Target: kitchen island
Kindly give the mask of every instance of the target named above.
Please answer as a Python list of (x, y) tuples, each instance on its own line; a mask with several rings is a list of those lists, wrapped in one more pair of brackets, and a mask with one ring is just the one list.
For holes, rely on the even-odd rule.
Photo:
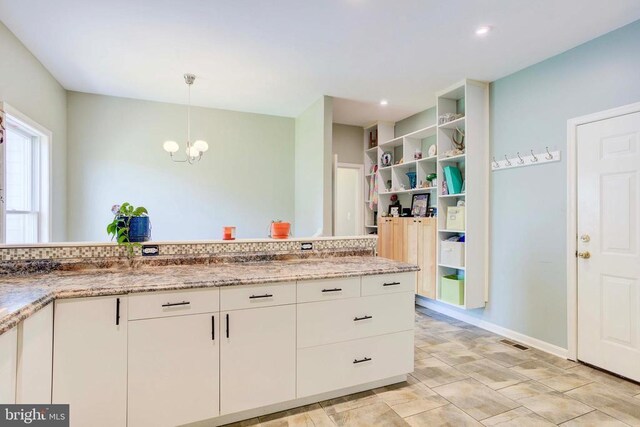
[[(148, 426), (189, 424), (218, 425), (402, 381), (413, 368), (413, 334), (415, 266), (369, 256), (347, 256), (254, 262), (142, 267), (133, 269), (99, 269), (4, 277), (0, 282), (0, 352), (10, 354), (13, 340), (17, 341), (15, 396), (18, 402), (38, 403), (31, 399), (46, 399), (48, 383), (50, 402), (71, 404), (71, 425)], [(25, 373), (28, 366), (30, 372), (42, 372), (36, 376)], [(0, 374), (12, 376), (5, 367)], [(10, 389), (0, 396), (11, 396)]]

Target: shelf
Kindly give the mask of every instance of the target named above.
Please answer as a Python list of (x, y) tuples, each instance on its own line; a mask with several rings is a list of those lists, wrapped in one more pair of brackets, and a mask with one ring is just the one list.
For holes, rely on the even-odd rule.
[(393, 168), (393, 166), (389, 166), (385, 167), (381, 167), (377, 170), (380, 172), (383, 171), (387, 172), (385, 171), (391, 171)]
[(465, 269), (465, 267), (454, 266), (443, 264), (438, 264), (439, 266), (440, 267), (454, 269), (464, 271)]
[(406, 194), (417, 193), (423, 191), (432, 191), (437, 189), (437, 187), (428, 187), (426, 188), (417, 188), (406, 190), (402, 190), (387, 192), (379, 192), (379, 195), (383, 195), (402, 194)]
[(367, 153), (370, 153), (378, 151), (377, 150), (378, 146), (376, 146), (371, 148), (370, 148), (364, 151)]
[(401, 136), (385, 142), (381, 143), (378, 147), (385, 149), (387, 148), (391, 148), (404, 145), (403, 144), (403, 137)]
[(436, 135), (437, 126), (436, 125), (432, 125), (427, 127), (410, 133), (403, 136), (404, 138), (421, 139)]
[(437, 160), (440, 162), (457, 162), (465, 160), (466, 154), (467, 153), (464, 153), (459, 155), (448, 157), (442, 157)]
[(415, 162), (419, 163), (423, 162), (425, 163), (436, 162), (437, 158), (437, 155), (432, 156), (428, 157), (427, 157), (420, 159)]
[(417, 160), (412, 160), (410, 161), (398, 164), (396, 164), (390, 167), (391, 168), (400, 169), (412, 166), (415, 167), (416, 161)]
[(365, 228), (377, 228), (377, 225), (365, 225)]
[(455, 194), (439, 195), (440, 198), (464, 198), (466, 195), (466, 193), (457, 193)]
[(457, 119), (443, 124), (438, 126), (441, 129), (449, 129), (464, 128), (465, 126), (465, 118), (464, 116), (462, 117)]
[(454, 230), (440, 229), (437, 231), (445, 233), (455, 233), (464, 234), (467, 232), (463, 230)]
[(440, 299), (439, 298), (435, 300), (437, 301), (437, 302), (448, 305), (454, 307), (462, 309), (463, 309), (467, 308), (463, 305), (454, 304)]

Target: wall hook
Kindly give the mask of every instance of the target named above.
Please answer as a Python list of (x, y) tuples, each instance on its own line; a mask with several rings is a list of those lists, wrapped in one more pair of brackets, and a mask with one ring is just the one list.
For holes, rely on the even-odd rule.
[(525, 163), (524, 159), (521, 158), (523, 157), (521, 157), (519, 152), (517, 152), (517, 156), (519, 160), (518, 161), (519, 164), (523, 165)]
[(549, 152), (549, 148), (547, 146), (546, 148), (547, 156), (545, 156), (548, 160), (552, 160), (553, 159), (553, 155)]
[(529, 151), (531, 151), (532, 159), (531, 161), (533, 162), (537, 162), (538, 160), (538, 159), (534, 153), (532, 149)]
[(494, 167), (497, 168), (501, 167), (500, 166), (500, 165), (496, 160), (495, 156), (493, 156)]
[(505, 156), (504, 154), (505, 160), (507, 165), (510, 166), (512, 165), (508, 158), (507, 157), (506, 153)]

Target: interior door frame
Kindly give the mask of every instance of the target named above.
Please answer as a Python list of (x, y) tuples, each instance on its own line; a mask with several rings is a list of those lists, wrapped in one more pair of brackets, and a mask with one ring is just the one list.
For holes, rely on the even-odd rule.
[(577, 147), (577, 130), (578, 126), (594, 122), (640, 112), (640, 102), (623, 106), (567, 120), (567, 233), (566, 237), (567, 247), (566, 259), (567, 271), (567, 358), (573, 360), (577, 360), (578, 334), (578, 304), (577, 249), (578, 232), (577, 227), (577, 186), (578, 182)]
[(335, 231), (337, 224), (337, 206), (336, 201), (337, 197), (337, 168), (344, 168), (357, 170), (360, 190), (358, 201), (360, 207), (358, 216), (360, 225), (358, 231), (361, 235), (365, 234), (364, 208), (365, 192), (364, 169), (364, 165), (356, 163), (346, 163), (338, 161), (338, 156), (334, 155), (334, 173), (333, 208), (333, 234), (335, 237)]

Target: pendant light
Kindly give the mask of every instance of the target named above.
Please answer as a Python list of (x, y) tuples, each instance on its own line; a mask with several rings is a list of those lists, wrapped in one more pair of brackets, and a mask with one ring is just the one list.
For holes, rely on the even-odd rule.
[(187, 127), (186, 157), (181, 159), (174, 157), (174, 154), (179, 151), (179, 145), (176, 141), (170, 140), (165, 141), (163, 145), (164, 150), (170, 154), (172, 161), (177, 162), (188, 162), (189, 164), (193, 164), (201, 160), (203, 153), (209, 149), (207, 142), (201, 140), (197, 140), (192, 143), (191, 140), (190, 127), (191, 87), (195, 80), (196, 76), (192, 74), (184, 74), (184, 80), (188, 87)]

